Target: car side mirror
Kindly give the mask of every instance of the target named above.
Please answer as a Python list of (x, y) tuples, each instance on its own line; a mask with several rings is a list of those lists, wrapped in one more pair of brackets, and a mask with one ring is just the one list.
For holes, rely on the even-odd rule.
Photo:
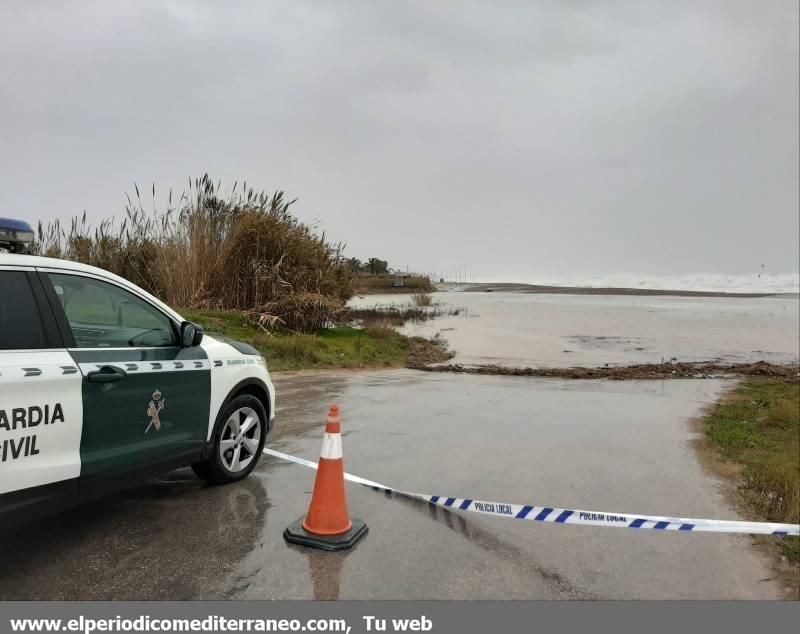
[(201, 326), (185, 320), (181, 325), (180, 335), (181, 333), (181, 347), (191, 347), (198, 346), (202, 341), (204, 332)]

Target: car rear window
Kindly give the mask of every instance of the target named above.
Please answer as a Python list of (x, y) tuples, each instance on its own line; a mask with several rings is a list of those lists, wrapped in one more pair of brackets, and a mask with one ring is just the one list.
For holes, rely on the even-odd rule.
[(46, 338), (32, 290), (25, 273), (18, 271), (0, 271), (0, 350), (29, 349), (47, 348)]

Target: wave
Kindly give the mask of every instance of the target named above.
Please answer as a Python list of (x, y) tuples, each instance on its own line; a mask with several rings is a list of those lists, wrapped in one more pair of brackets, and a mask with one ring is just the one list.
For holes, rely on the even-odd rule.
[(629, 273), (599, 275), (574, 275), (559, 277), (545, 277), (523, 280), (526, 284), (598, 288), (610, 287), (621, 288), (662, 289), (671, 290), (758, 293), (800, 293), (800, 273), (729, 274), (697, 274), (670, 276), (649, 275)]

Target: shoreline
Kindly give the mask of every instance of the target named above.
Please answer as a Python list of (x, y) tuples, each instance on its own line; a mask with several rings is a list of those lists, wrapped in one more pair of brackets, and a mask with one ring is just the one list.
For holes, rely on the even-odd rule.
[(661, 296), (696, 297), (751, 298), (778, 297), (792, 298), (800, 297), (799, 293), (747, 292), (700, 291), (660, 289), (626, 288), (620, 287), (578, 287), (539, 285), (519, 283), (478, 283), (465, 286), (462, 292), (507, 292), (537, 294), (601, 295), (632, 296)]
[(578, 380), (613, 380), (618, 381), (688, 379), (731, 379), (758, 378), (775, 379), (793, 383), (800, 383), (800, 366), (772, 364), (766, 362), (727, 364), (709, 362), (665, 364), (637, 364), (609, 367), (569, 367), (525, 368), (490, 365), (467, 366), (458, 364), (438, 363), (410, 363), (403, 365), (384, 365), (352, 367), (315, 367), (295, 369), (282, 369), (271, 372), (276, 378), (336, 373), (364, 373), (397, 370), (412, 370), (430, 373), (441, 373), (561, 379)]

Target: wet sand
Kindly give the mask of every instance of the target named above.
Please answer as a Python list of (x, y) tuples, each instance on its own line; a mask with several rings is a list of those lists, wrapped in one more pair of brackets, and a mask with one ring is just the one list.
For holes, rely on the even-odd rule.
[[(0, 538), (0, 599), (374, 598), (537, 598), (541, 599), (726, 598), (777, 598), (782, 590), (748, 537), (539, 524), (448, 512), (348, 485), (350, 511), (368, 522), (371, 532), (350, 552), (331, 554), (287, 545), (281, 537), (285, 527), (306, 511), (315, 475), (309, 469), (264, 456), (253, 477), (232, 486), (207, 487), (185, 470)], [(342, 405), (346, 470), (359, 475), (407, 489), (504, 501), (609, 511), (735, 519), (737, 515), (722, 498), (718, 482), (704, 473), (691, 446), (690, 420), (727, 385), (720, 381), (569, 381), (506, 377), (436, 375), (409, 371), (315, 374), (277, 377), (279, 404), (276, 432), (268, 438), (271, 448), (316, 460), (328, 405), (335, 400)]]
[(441, 363), (413, 364), (408, 367), (428, 372), (448, 372), (462, 374), (477, 374), (484, 375), (572, 379), (576, 380), (599, 379), (626, 380), (645, 380), (730, 378), (757, 377), (777, 379), (797, 382), (800, 378), (800, 367), (796, 365), (770, 364), (762, 362), (752, 364), (680, 363), (646, 364), (587, 368), (516, 368), (497, 365), (478, 366)]

